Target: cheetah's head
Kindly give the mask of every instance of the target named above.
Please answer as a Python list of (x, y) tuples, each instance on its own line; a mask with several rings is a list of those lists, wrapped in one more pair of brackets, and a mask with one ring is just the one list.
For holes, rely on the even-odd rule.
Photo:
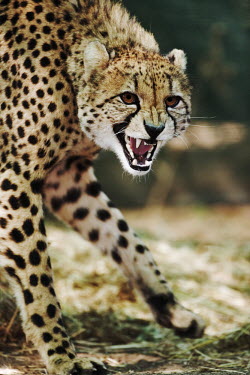
[(94, 142), (102, 148), (114, 151), (120, 160), (125, 170), (134, 175), (144, 175), (150, 170), (152, 163), (158, 152), (165, 143), (185, 130), (190, 120), (190, 87), (184, 72), (186, 64), (186, 59), (183, 51), (174, 49), (166, 57), (158, 54), (139, 50), (127, 51), (115, 57), (110, 57), (105, 47), (98, 40), (87, 44), (84, 55), (84, 88), (78, 91), (78, 99), (79, 117), (82, 129)]

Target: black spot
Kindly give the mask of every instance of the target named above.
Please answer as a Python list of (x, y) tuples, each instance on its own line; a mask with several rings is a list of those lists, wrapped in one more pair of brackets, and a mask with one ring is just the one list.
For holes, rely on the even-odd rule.
[(98, 241), (99, 237), (99, 231), (97, 229), (93, 229), (93, 230), (89, 232), (89, 237), (90, 241), (94, 242)]
[(37, 97), (42, 98), (44, 97), (44, 91), (41, 89), (40, 89), (36, 91)]
[(45, 149), (41, 148), (39, 148), (37, 154), (38, 157), (40, 158), (44, 158), (46, 156), (46, 152)]
[(26, 289), (23, 291), (25, 303), (26, 305), (32, 303), (34, 301), (32, 293), (28, 290), (30, 289)]
[(2, 25), (6, 22), (8, 18), (6, 14), (4, 14), (0, 16), (0, 25)]
[(41, 315), (37, 314), (33, 314), (31, 317), (31, 321), (34, 322), (32, 323), (38, 327), (43, 327), (45, 324), (43, 319)]
[(91, 196), (97, 197), (100, 193), (101, 191), (101, 186), (99, 182), (95, 181), (91, 182), (87, 185), (86, 190), (87, 194)]
[(47, 352), (48, 356), (51, 356), (55, 354), (55, 351), (53, 349), (49, 349)]
[(57, 354), (66, 354), (66, 351), (64, 347), (62, 346), (57, 346), (59, 347), (55, 347), (57, 348), (55, 349)]
[(11, 184), (10, 180), (6, 179), (4, 180), (3, 181), (1, 185), (1, 188), (3, 191), (7, 191), (11, 189), (12, 189), (12, 182)]
[(58, 91), (63, 89), (64, 88), (64, 84), (61, 82), (57, 82), (55, 88), (56, 86), (56, 90), (58, 90)]
[(53, 328), (53, 332), (56, 334), (57, 334), (61, 332), (61, 329), (60, 328), (56, 326), (56, 327)]
[(34, 12), (27, 12), (26, 15), (26, 17), (28, 21), (32, 21), (34, 18)]
[(42, 67), (46, 67), (50, 65), (50, 59), (49, 58), (45, 56), (46, 57), (41, 58), (40, 63)]
[(101, 221), (105, 221), (111, 218), (111, 216), (110, 212), (104, 209), (99, 209), (98, 211), (97, 209), (97, 214), (96, 214), (99, 220), (100, 219)]
[(37, 84), (39, 81), (39, 77), (37, 75), (33, 75), (35, 76), (31, 77), (31, 81), (33, 84)]
[(42, 218), (39, 223), (39, 230), (41, 234), (46, 235), (46, 231), (44, 223), (44, 221)]
[(35, 10), (37, 14), (40, 14), (43, 10), (43, 9), (42, 5), (37, 5), (36, 7), (35, 5)]
[(65, 35), (65, 30), (61, 29), (60, 28), (57, 32), (58, 37), (59, 39), (63, 39)]
[(67, 95), (63, 95), (62, 98), (62, 100), (63, 104), (67, 104), (69, 101), (70, 100), (68, 96)]
[(128, 246), (128, 240), (123, 236), (119, 236), (118, 243), (119, 246), (123, 248), (127, 248)]
[(55, 291), (53, 287), (51, 287), (50, 286), (49, 291), (52, 296), (56, 296)]
[(129, 229), (128, 225), (125, 220), (120, 219), (117, 223), (118, 229), (123, 232), (127, 232)]
[(41, 278), (41, 284), (46, 287), (48, 287), (50, 285), (51, 281), (50, 277), (45, 274), (42, 274), (40, 280)]
[(20, 171), (21, 172), (20, 166), (18, 162), (14, 162), (13, 165), (13, 169), (16, 175), (20, 175)]
[(51, 45), (48, 43), (44, 43), (42, 46), (42, 50), (45, 52), (52, 50), (51, 49)]
[(70, 345), (68, 341), (64, 340), (63, 339), (62, 344), (64, 348), (68, 348)]
[(54, 13), (50, 12), (46, 14), (45, 17), (46, 21), (51, 22), (53, 22), (55, 19)]
[(40, 194), (42, 190), (43, 184), (43, 179), (39, 179), (39, 178), (34, 180), (30, 183), (32, 191), (35, 194)]
[(41, 241), (37, 241), (37, 246), (38, 250), (43, 251), (47, 248), (47, 245), (45, 241), (39, 240)]
[(43, 29), (43, 33), (48, 34), (50, 34), (51, 30), (52, 29), (48, 26), (44, 26)]
[(37, 144), (38, 140), (36, 136), (32, 135), (31, 134), (28, 138), (28, 142), (33, 145)]
[(142, 254), (143, 253), (145, 252), (145, 246), (144, 246), (140, 244), (138, 244), (135, 248), (137, 252)]
[(23, 191), (20, 195), (19, 200), (20, 206), (25, 208), (29, 207), (30, 203), (30, 201), (28, 195), (24, 192)]
[(23, 242), (24, 241), (24, 237), (20, 230), (16, 228), (15, 228), (10, 232), (10, 236), (13, 241), (17, 243)]
[(63, 204), (63, 200), (61, 198), (53, 197), (51, 200), (51, 205), (53, 210), (56, 211), (60, 210), (60, 208), (61, 208)]
[(34, 205), (33, 204), (30, 210), (30, 211), (32, 215), (32, 216), (36, 216), (38, 212), (38, 210), (37, 206)]
[(7, 41), (11, 39), (13, 35), (13, 34), (12, 30), (8, 30), (4, 36), (4, 39)]
[(11, 116), (8, 114), (6, 117), (6, 123), (7, 125), (11, 130), (13, 122)]
[(56, 104), (52, 102), (52, 104), (51, 102), (48, 106), (48, 110), (51, 112), (54, 112), (55, 111), (57, 107)]
[(122, 260), (119, 254), (118, 249), (116, 249), (116, 248), (112, 250), (111, 255), (113, 259), (116, 263), (121, 264), (122, 262)]
[(53, 338), (51, 334), (47, 332), (46, 332), (44, 333), (43, 333), (42, 337), (44, 342), (46, 343), (50, 342)]
[(9, 200), (9, 204), (10, 204), (12, 209), (15, 210), (19, 209), (20, 206), (19, 199), (12, 195), (13, 196), (10, 196)]
[(29, 257), (30, 263), (35, 266), (39, 265), (41, 261), (41, 258), (39, 252), (36, 250), (34, 250), (30, 252)]
[(15, 278), (17, 282), (21, 285), (21, 283), (20, 278), (16, 275), (15, 270), (14, 268), (10, 267), (5, 267), (5, 271), (7, 272), (9, 276)]
[(22, 138), (25, 136), (25, 132), (23, 128), (24, 127), (19, 126), (17, 130), (18, 132), (19, 137)]
[(110, 201), (107, 203), (108, 207), (112, 208), (116, 208), (115, 204), (111, 201)]
[(74, 213), (73, 215), (74, 219), (82, 220), (88, 215), (89, 211), (87, 208), (78, 208)]
[(77, 188), (72, 188), (68, 190), (64, 198), (64, 201), (68, 203), (74, 203), (80, 198), (81, 194), (81, 190)]
[(0, 227), (4, 229), (6, 228), (7, 224), (7, 220), (4, 218), (0, 218)]
[(38, 279), (37, 275), (34, 274), (30, 275), (29, 281), (30, 279), (30, 285), (33, 286), (37, 286), (38, 284)]
[(32, 219), (26, 219), (24, 222), (22, 227), (24, 231), (27, 236), (31, 236), (34, 232), (34, 229), (33, 224), (31, 220)]
[(48, 126), (45, 124), (44, 123), (41, 127), (41, 130), (44, 134), (48, 134), (49, 130)]
[(32, 63), (30, 57), (27, 57), (24, 62), (24, 66), (26, 69), (30, 69), (32, 65)]
[(27, 268), (26, 267), (26, 263), (23, 257), (19, 255), (14, 254), (10, 249), (7, 249), (6, 253), (5, 253), (8, 258), (14, 260), (18, 268), (23, 269)]
[(56, 313), (56, 308), (53, 304), (49, 304), (47, 307), (47, 314), (51, 319), (55, 317)]

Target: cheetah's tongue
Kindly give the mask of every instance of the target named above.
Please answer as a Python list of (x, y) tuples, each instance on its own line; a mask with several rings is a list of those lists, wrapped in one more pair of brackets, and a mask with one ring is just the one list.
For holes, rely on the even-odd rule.
[(149, 151), (152, 147), (152, 145), (148, 144), (145, 143), (144, 140), (137, 138), (138, 139), (130, 137), (130, 146), (132, 150), (135, 155), (143, 155)]

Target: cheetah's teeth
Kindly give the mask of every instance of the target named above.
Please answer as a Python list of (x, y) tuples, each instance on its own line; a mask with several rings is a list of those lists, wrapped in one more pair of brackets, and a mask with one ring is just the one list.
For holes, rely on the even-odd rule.
[(150, 152), (148, 152), (147, 156), (147, 160), (150, 160), (152, 153)]
[(138, 165), (138, 163), (136, 159), (135, 158), (132, 162), (132, 165), (135, 165), (133, 166)]
[(136, 138), (136, 148), (138, 149), (140, 147), (142, 140), (140, 138)]
[(131, 157), (134, 158), (134, 154), (131, 148), (129, 143), (126, 143), (126, 147)]

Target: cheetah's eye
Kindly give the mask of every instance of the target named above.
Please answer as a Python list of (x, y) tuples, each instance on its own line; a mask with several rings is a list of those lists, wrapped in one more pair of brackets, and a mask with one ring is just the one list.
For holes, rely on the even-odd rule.
[(121, 94), (120, 97), (125, 104), (129, 105), (138, 103), (138, 99), (137, 95), (134, 94), (129, 92), (125, 92)]
[(165, 100), (165, 102), (168, 108), (169, 107), (173, 108), (175, 107), (179, 104), (180, 100), (180, 97), (176, 96), (169, 96), (171, 97), (167, 97)]

